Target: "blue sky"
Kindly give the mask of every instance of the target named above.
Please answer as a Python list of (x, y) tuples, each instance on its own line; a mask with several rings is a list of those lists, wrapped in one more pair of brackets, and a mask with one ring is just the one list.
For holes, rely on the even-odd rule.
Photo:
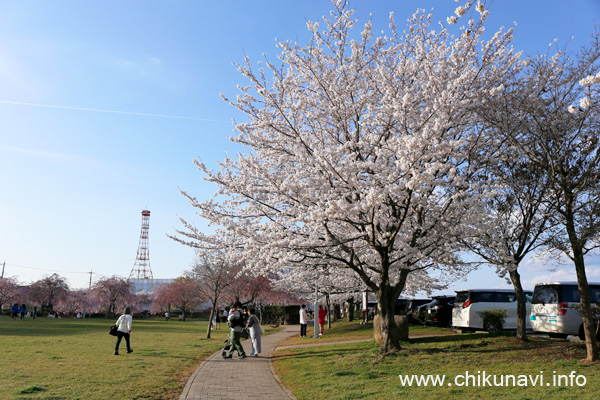
[[(0, 211), (0, 263), (6, 262), (5, 273), (26, 284), (55, 272), (67, 278), (71, 287), (86, 287), (92, 270), (94, 281), (105, 276), (128, 275), (134, 263), (140, 234), (141, 210), (150, 209), (150, 262), (155, 278), (174, 278), (188, 269), (193, 258), (193, 251), (165, 237), (179, 227), (179, 216), (203, 226), (178, 189), (186, 190), (200, 199), (208, 199), (214, 188), (203, 182), (191, 159), (198, 158), (212, 166), (226, 155), (240, 151), (226, 139), (234, 133), (231, 119), (241, 116), (219, 97), (219, 92), (234, 97), (237, 84), (248, 84), (231, 63), (241, 63), (245, 54), (258, 62), (263, 52), (273, 60), (277, 54), (275, 39), (307, 41), (306, 19), (317, 20), (332, 8), (329, 0), (234, 0), (226, 2), (190, 0), (166, 1), (114, 1), (90, 2), (59, 0), (48, 2), (4, 2), (0, 14)], [(495, 0), (487, 25), (488, 33), (517, 21), (514, 46), (529, 53), (544, 53), (556, 37), (562, 44), (573, 36), (569, 46), (572, 50), (587, 42), (596, 20), (600, 20), (600, 0), (527, 0)], [(458, 4), (451, 0), (351, 1), (361, 23), (372, 13), (375, 27), (385, 28), (389, 11), (394, 11), (398, 26), (418, 8), (433, 9), (435, 19), (444, 20)], [(543, 263), (532, 263), (522, 269), (527, 288), (540, 279), (574, 279), (571, 266), (550, 272)], [(467, 283), (460, 282), (450, 288), (504, 286), (503, 279), (490, 279), (490, 269), (474, 273)], [(590, 258), (590, 273), (600, 270)]]

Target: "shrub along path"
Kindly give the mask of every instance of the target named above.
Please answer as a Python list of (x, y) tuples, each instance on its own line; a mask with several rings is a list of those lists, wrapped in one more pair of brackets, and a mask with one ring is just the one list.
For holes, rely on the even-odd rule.
[[(275, 374), (271, 359), (271, 353), (279, 342), (290, 336), (300, 334), (300, 325), (288, 325), (281, 331), (262, 337), (262, 352), (259, 357), (249, 357), (243, 360), (238, 360), (236, 354), (233, 359), (223, 359), (220, 351), (214, 354), (204, 361), (200, 365), (191, 376), (185, 386), (179, 400), (212, 399), (283, 399), (295, 399), (291, 392), (282, 384), (280, 378)], [(251, 353), (251, 345), (249, 340), (243, 340), (242, 344), (247, 355)]]

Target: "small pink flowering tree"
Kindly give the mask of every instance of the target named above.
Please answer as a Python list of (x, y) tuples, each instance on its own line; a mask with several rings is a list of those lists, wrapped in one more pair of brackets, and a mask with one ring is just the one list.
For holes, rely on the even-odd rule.
[(106, 313), (106, 318), (111, 318), (115, 316), (118, 310), (127, 306), (133, 307), (137, 303), (137, 299), (134, 294), (132, 284), (127, 280), (120, 277), (114, 276), (112, 277), (103, 279), (96, 282), (92, 288), (91, 293), (105, 309)]
[(0, 312), (2, 309), (2, 304), (10, 304), (17, 300), (16, 299), (18, 291), (18, 285), (17, 281), (13, 278), (2, 278), (0, 281)]
[(189, 277), (181, 277), (168, 284), (159, 287), (155, 295), (155, 301), (160, 304), (165, 305), (172, 305), (179, 309), (182, 313), (184, 322), (186, 313), (192, 310), (200, 305), (204, 298), (200, 286), (200, 282), (196, 279)]

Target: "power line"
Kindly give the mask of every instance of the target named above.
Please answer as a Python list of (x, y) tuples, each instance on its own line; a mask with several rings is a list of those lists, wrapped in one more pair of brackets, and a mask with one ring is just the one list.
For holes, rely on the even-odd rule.
[(14, 264), (10, 264), (4, 263), (5, 265), (13, 267), (29, 269), (34, 270), (44, 271), (51, 272), (60, 273), (81, 274), (90, 274), (92, 273), (96, 275), (103, 276), (107, 276), (102, 274), (94, 272), (72, 271), (64, 271), (53, 269), (42, 268), (26, 266)]

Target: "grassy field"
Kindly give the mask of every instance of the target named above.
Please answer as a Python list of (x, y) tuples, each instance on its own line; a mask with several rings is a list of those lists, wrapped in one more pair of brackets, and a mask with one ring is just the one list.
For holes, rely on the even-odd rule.
[(108, 330), (115, 320), (95, 319), (50, 319), (46, 318), (15, 320), (0, 316), (0, 368), (1, 374), (0, 399), (176, 399), (188, 378), (201, 360), (221, 348), (228, 332), (227, 327), (222, 324), (220, 331), (213, 331), (210, 339), (206, 339), (206, 323), (190, 321), (134, 320), (131, 335), (131, 345), (135, 352), (126, 355), (124, 339), (121, 344), (121, 355), (113, 356), (115, 338), (109, 335)]
[[(332, 329), (326, 329), (324, 335), (318, 339), (319, 343), (332, 342), (343, 340), (364, 340), (373, 338), (373, 327), (372, 322), (365, 324), (358, 322), (349, 322), (341, 320), (332, 324)], [(444, 328), (426, 327), (419, 325), (410, 325), (409, 335), (412, 337), (426, 335), (437, 335), (456, 334), (453, 330)], [(280, 343), (280, 345), (289, 345), (310, 344), (315, 340), (311, 338), (314, 332), (313, 326), (309, 325), (307, 331), (308, 337), (304, 338), (299, 336), (294, 336), (287, 339)]]
[[(461, 334), (411, 339), (408, 343), (402, 343), (403, 349), (399, 354), (381, 359), (378, 346), (373, 341), (312, 347), (293, 348), (277, 351), (274, 355), (275, 369), (286, 385), (300, 399), (453, 399), (458, 398), (481, 399), (596, 399), (600, 390), (600, 366), (579, 363), (585, 356), (584, 343), (535, 337), (527, 344), (518, 343), (514, 338), (507, 336), (491, 336), (487, 334)], [(413, 386), (403, 385), (398, 375), (446, 375), (444, 384), (435, 388), (431, 385), (418, 387), (414, 381)], [(435, 333), (439, 329), (411, 326), (411, 338), (418, 333), (424, 336)], [(517, 386), (506, 380), (505, 386), (493, 386), (494, 378), (488, 375), (496, 375), (496, 382), (500, 383), (503, 375), (514, 375)], [(577, 386), (577, 381), (571, 382), (569, 376), (573, 372), (586, 378), (585, 386)], [(354, 326), (347, 326), (351, 336), (356, 336), (360, 329)], [(344, 326), (339, 326), (336, 336), (343, 337)], [(527, 387), (521, 375), (529, 375)], [(465, 379), (467, 372), (474, 378)], [(578, 382), (582, 384), (584, 378), (578, 377)]]

